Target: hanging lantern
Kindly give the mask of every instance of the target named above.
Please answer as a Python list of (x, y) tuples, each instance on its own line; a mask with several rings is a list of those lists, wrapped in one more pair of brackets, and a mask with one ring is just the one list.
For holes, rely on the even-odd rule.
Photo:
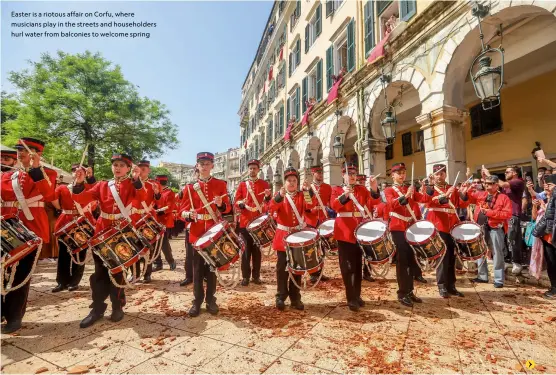
[(381, 121), (381, 125), (383, 130), (383, 132), (388, 144), (393, 144), (395, 140), (396, 136), (396, 130), (397, 120), (394, 113), (390, 109), (384, 112), (384, 116)]
[(308, 152), (305, 158), (305, 167), (306, 169), (310, 169), (313, 165), (314, 159), (311, 152)]
[(274, 178), (274, 182), (277, 184), (281, 183), (281, 176), (279, 172), (277, 171), (276, 171), (273, 176)]
[(343, 158), (344, 154), (344, 144), (342, 143), (342, 139), (340, 135), (336, 135), (334, 140), (333, 147), (334, 154), (337, 160), (341, 160)]

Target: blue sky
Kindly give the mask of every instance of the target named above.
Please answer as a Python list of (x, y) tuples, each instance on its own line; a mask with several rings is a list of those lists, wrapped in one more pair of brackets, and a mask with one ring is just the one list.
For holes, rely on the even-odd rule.
[[(27, 60), (37, 60), (42, 52), (55, 53), (58, 49), (68, 53), (79, 53), (87, 50), (101, 52), (105, 58), (121, 66), (126, 79), (136, 84), (141, 95), (160, 100), (171, 112), (171, 119), (179, 128), (179, 149), (168, 151), (160, 160), (193, 164), (198, 151), (220, 152), (239, 145), (239, 119), (237, 114), (241, 98), (241, 88), (256, 51), (264, 27), (273, 3), (269, 1), (251, 2), (106, 2), (102, 1), (92, 2), (69, 1), (65, 2), (2, 2), (1, 57), (2, 88), (10, 93), (13, 89), (7, 80), (7, 72), (28, 67)], [(69, 12), (73, 10), (83, 12), (135, 12), (135, 21), (156, 22), (158, 27), (140, 30), (151, 33), (150, 38), (127, 39), (63, 38), (12, 38), (10, 22), (19, 21), (11, 17), (11, 12)], [(124, 18), (95, 20), (103, 22), (113, 20), (125, 22)], [(41, 22), (45, 20), (27, 18), (26, 21)], [(72, 21), (90, 21), (88, 17)], [(105, 31), (92, 28), (83, 31)]]

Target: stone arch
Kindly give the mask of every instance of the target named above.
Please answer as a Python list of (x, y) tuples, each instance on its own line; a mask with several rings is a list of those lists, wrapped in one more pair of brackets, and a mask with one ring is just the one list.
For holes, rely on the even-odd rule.
[(309, 151), (311, 154), (312, 159), (313, 157), (313, 165), (317, 165), (322, 163), (323, 155), (323, 146), (321, 141), (319, 137), (315, 136), (314, 136), (309, 139), (309, 140), (306, 145), (304, 153), (303, 152), (304, 157), (308, 155)]
[(264, 169), (265, 170), (264, 177), (265, 180), (272, 182), (273, 178), (273, 170), (271, 165), (269, 165), (262, 169)]
[(296, 150), (294, 149), (290, 151), (287, 164), (286, 166), (290, 165), (291, 162), (291, 164), (295, 169), (299, 170), (300, 166), (300, 161), (299, 152)]

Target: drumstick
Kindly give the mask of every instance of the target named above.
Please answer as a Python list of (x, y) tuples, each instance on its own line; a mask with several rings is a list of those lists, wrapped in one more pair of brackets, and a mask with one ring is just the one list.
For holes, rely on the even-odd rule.
[(19, 169), (19, 168), (6, 165), (2, 164), (0, 165), (3, 167), (8, 168), (16, 170)]
[(457, 172), (453, 185), (455, 186), (457, 183), (457, 181), (460, 173), (458, 170), (458, 174)]
[(442, 168), (441, 168), (437, 171), (432, 174), (435, 175), (445, 169), (444, 165)]
[[(215, 203), (214, 200), (201, 207), (202, 208), (208, 207), (209, 206), (214, 203)], [(229, 194), (223, 194), (225, 195), (221, 195), (220, 198), (226, 197)]]
[(411, 186), (414, 186), (414, 162), (412, 162), (411, 178)]
[[(20, 141), (30, 155), (37, 155), (37, 153), (31, 150), (21, 138)], [(52, 184), (49, 178), (44, 171), (44, 170), (41, 165), (40, 167), (44, 178), (48, 183), (50, 187)], [(40, 162), (39, 160), (39, 164), (40, 166)]]
[(80, 163), (79, 168), (82, 168), (85, 157), (88, 150), (88, 148), (89, 144), (87, 143), (82, 155), (82, 157)]

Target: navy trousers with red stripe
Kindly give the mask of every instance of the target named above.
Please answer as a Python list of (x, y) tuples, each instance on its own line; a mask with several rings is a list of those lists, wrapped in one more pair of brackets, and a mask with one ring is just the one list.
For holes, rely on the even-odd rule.
[[(93, 302), (91, 306), (97, 313), (104, 313), (108, 305), (104, 302), (109, 295), (112, 305), (112, 310), (117, 310), (122, 308), (125, 304), (125, 292), (123, 288), (116, 287), (111, 281), (109, 275), (109, 270), (104, 265), (100, 257), (93, 253), (93, 257), (95, 265), (95, 271), (90, 277), (90, 284), (92, 292), (92, 296)], [(121, 273), (113, 275), (113, 277), (120, 285), (124, 284), (123, 275)]]
[[(22, 320), (26, 310), (28, 296), (31, 279), (24, 285), (15, 291), (9, 292), (6, 296), (1, 298), (1, 313), (8, 323), (13, 321)], [(28, 276), (32, 269), (37, 250), (35, 250), (19, 261), (12, 286), (17, 286)], [(5, 287), (8, 280), (5, 280)]]

